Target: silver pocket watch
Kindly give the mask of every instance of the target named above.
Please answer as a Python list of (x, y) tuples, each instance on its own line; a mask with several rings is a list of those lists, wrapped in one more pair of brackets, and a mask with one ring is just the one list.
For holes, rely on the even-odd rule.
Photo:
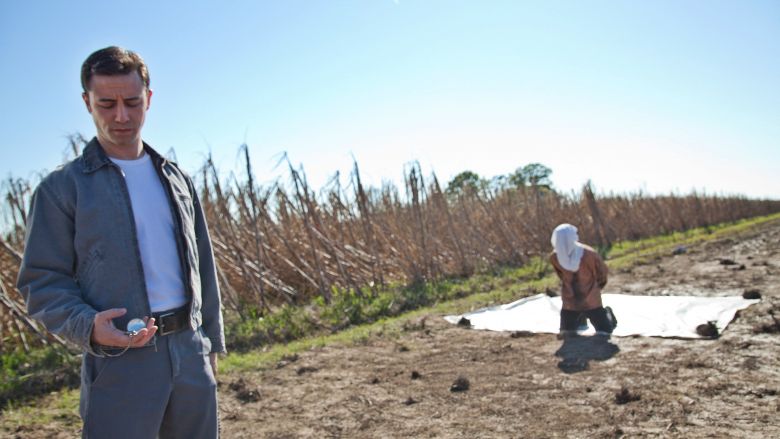
[(136, 336), (140, 330), (146, 328), (146, 323), (142, 319), (138, 318), (133, 318), (135, 319), (130, 320), (127, 325), (127, 329), (126, 333), (131, 337)]

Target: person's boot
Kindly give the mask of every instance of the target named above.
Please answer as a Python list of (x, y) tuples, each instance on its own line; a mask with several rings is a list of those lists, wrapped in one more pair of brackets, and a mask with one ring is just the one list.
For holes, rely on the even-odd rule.
[(618, 322), (615, 315), (611, 307), (607, 306), (606, 305), (605, 310), (608, 318), (612, 324), (612, 327), (613, 331), (616, 327)]

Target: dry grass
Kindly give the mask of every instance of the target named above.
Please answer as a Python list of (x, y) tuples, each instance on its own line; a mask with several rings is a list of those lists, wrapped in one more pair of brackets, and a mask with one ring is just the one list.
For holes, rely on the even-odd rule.
[[(696, 194), (653, 197), (640, 193), (620, 195), (596, 195), (586, 184), (579, 195), (566, 195), (538, 186), (467, 189), (455, 195), (444, 192), (435, 175), (425, 177), (416, 163), (406, 169), (404, 187), (386, 184), (379, 188), (365, 188), (356, 163), (345, 187), (337, 178), (317, 192), (310, 187), (303, 172), (289, 165), (289, 183), (257, 186), (250, 164), (248, 149), (242, 146), (246, 163), (245, 178), (222, 181), (210, 158), (194, 176), (208, 221), (218, 264), (224, 303), (228, 312), (244, 317), (264, 315), (284, 304), (303, 305), (318, 297), (329, 303), (335, 290), (350, 290), (359, 295), (375, 295), (389, 284), (409, 284), (465, 276), (503, 266), (518, 266), (550, 251), (549, 233), (558, 223), (569, 222), (579, 226), (581, 240), (604, 249), (619, 241), (632, 240), (780, 212), (780, 201), (748, 199), (744, 197)], [(10, 180), (3, 185), (5, 234), (0, 251), (0, 353), (58, 341), (25, 316), (22, 299), (14, 287), (23, 241), (23, 231), (32, 184), (22, 180)]]

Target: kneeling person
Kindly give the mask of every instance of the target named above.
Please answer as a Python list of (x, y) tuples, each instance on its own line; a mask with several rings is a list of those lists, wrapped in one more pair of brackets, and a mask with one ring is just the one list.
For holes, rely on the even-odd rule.
[(577, 228), (569, 224), (561, 224), (555, 228), (552, 234), (551, 241), (554, 250), (550, 256), (550, 261), (561, 281), (561, 289), (562, 307), (560, 317), (560, 336), (575, 335), (578, 326), (588, 318), (599, 334), (607, 335), (612, 333), (617, 324), (614, 315), (609, 307), (603, 307), (601, 297), (601, 291), (607, 283), (608, 269), (598, 254), (593, 248), (578, 242)]

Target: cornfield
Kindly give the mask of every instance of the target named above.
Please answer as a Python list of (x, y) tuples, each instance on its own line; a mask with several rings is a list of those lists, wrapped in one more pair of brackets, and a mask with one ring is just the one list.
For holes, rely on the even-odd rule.
[[(263, 315), (284, 304), (303, 305), (318, 297), (328, 303), (336, 290), (349, 290), (360, 295), (374, 295), (392, 283), (410, 284), (466, 276), (500, 266), (518, 266), (550, 251), (549, 234), (558, 223), (567, 222), (578, 225), (581, 241), (604, 248), (618, 241), (635, 239), (780, 212), (780, 201), (700, 194), (653, 196), (638, 193), (623, 195), (596, 195), (587, 183), (579, 194), (562, 194), (540, 186), (466, 188), (456, 193), (445, 192), (435, 175), (425, 177), (417, 163), (407, 166), (402, 188), (387, 182), (379, 188), (363, 186), (357, 162), (345, 185), (336, 177), (318, 192), (309, 186), (304, 172), (289, 164), (289, 182), (258, 186), (250, 164), (248, 148), (243, 145), (246, 167), (243, 178), (222, 179), (210, 158), (194, 176), (209, 225), (226, 312), (245, 317), (248, 312)], [(14, 286), (23, 247), (25, 212), (33, 185), (26, 181), (9, 179), (4, 185), (6, 231), (0, 245), (0, 353), (45, 344), (65, 345), (26, 315), (22, 299)]]

